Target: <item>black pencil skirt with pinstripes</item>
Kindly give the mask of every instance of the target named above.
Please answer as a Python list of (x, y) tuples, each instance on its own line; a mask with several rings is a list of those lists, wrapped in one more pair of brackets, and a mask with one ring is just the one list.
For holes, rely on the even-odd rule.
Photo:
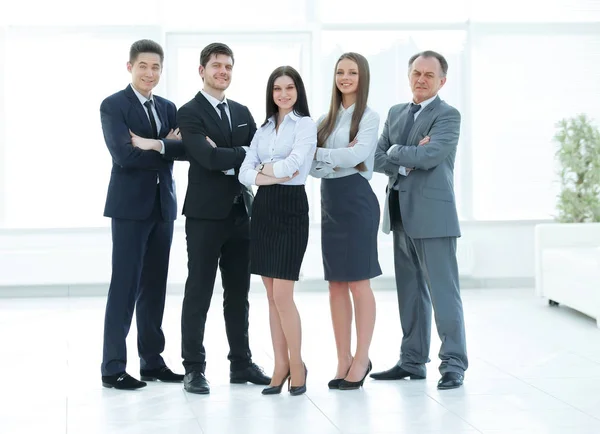
[(251, 223), (251, 274), (280, 279), (297, 281), (308, 242), (309, 229), (308, 202), (304, 185), (272, 185), (268, 186), (260, 186), (253, 203)]

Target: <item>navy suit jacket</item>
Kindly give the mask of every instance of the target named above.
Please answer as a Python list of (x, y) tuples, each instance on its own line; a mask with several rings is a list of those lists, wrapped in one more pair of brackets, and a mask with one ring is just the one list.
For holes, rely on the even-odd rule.
[(157, 113), (161, 123), (161, 130), (158, 136), (165, 144), (165, 153), (161, 154), (153, 150), (142, 150), (133, 146), (131, 142), (130, 130), (140, 137), (152, 138), (151, 124), (145, 110), (130, 85), (127, 88), (108, 97), (102, 103), (100, 109), (102, 129), (107, 147), (112, 157), (113, 163), (104, 212), (104, 216), (114, 218), (136, 220), (143, 220), (149, 217), (152, 211), (156, 197), (157, 177), (159, 181), (162, 217), (166, 221), (176, 220), (177, 208), (175, 186), (172, 170), (174, 159), (185, 159), (185, 150), (181, 141), (165, 139), (169, 131), (176, 128), (176, 106), (170, 101), (155, 95), (153, 97)]

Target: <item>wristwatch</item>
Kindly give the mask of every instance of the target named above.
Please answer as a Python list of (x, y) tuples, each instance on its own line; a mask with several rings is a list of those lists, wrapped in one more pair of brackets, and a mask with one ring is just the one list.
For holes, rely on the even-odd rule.
[(266, 164), (262, 163), (257, 167), (257, 171), (260, 173), (262, 173), (262, 171), (265, 165)]

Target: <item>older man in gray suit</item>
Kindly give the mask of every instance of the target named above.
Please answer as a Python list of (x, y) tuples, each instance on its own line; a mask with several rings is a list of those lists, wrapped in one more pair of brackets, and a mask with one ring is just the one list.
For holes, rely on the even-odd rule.
[(382, 230), (386, 233), (393, 232), (395, 272), (400, 316), (403, 335), (399, 360), (396, 366), (386, 371), (370, 374), (374, 379), (391, 380), (407, 378), (424, 379), (426, 375), (426, 364), (429, 360), (432, 304), (439, 336), (442, 342), (439, 356), (442, 362), (439, 369), (442, 376), (438, 383), (438, 389), (450, 389), (462, 386), (465, 371), (468, 367), (463, 310), (459, 287), (456, 246), (460, 231), (453, 188), (454, 165), (460, 130), (460, 112), (440, 99), (437, 93), (445, 83), (448, 65), (443, 56), (436, 52), (426, 51), (413, 55), (409, 61), (409, 80), (413, 95), (413, 103), (394, 105), (390, 110), (375, 155), (375, 171), (386, 174), (389, 178)]

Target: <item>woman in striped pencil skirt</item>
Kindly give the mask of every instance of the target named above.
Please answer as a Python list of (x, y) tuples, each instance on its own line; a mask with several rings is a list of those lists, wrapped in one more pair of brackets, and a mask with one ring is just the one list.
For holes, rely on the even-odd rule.
[(301, 357), (301, 326), (300, 317), (293, 299), (294, 284), (299, 278), (300, 269), (307, 245), (309, 228), (308, 203), (304, 187), (316, 148), (316, 123), (310, 118), (305, 89), (301, 78), (296, 70), (287, 65), (276, 69), (269, 77), (266, 94), (266, 120), (256, 133), (240, 169), (239, 180), (246, 186), (259, 185), (254, 202), (251, 223), (251, 272), (261, 276), (267, 291), (271, 334), (273, 342), (275, 365), (270, 386), (261, 391), (264, 395), (280, 393), (286, 381), (291, 395), (299, 395), (305, 392), (307, 371)]

